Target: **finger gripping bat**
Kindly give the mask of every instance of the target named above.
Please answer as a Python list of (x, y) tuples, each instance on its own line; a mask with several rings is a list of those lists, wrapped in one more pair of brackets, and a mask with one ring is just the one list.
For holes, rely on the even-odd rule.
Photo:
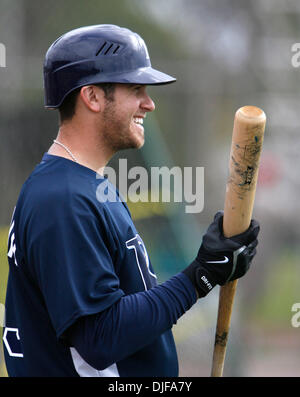
[[(251, 221), (254, 203), (258, 173), (260, 156), (262, 149), (266, 119), (264, 111), (257, 107), (253, 106), (244, 106), (237, 110), (234, 118), (234, 122), (229, 163), (229, 175), (226, 186), (223, 223), (223, 232), (226, 237), (230, 237), (242, 233), (248, 229)], [(222, 376), (223, 372), (224, 364), (232, 311), (237, 283), (237, 279), (226, 284), (220, 288), (217, 322), (211, 376), (216, 377)]]

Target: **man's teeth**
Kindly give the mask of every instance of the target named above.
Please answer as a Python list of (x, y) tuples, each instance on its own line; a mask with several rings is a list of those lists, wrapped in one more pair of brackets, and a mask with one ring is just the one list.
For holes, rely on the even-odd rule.
[(143, 125), (143, 118), (136, 118), (138, 117), (134, 118), (134, 121), (135, 123)]

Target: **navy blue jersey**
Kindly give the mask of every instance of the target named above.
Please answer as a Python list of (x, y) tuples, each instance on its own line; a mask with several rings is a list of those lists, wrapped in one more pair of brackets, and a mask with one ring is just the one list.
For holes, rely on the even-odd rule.
[[(170, 325), (164, 326), (163, 332), (141, 345), (138, 350), (134, 348), (134, 338), (128, 337), (127, 355), (99, 370), (87, 363), (65, 337), (67, 330), (80, 318), (97, 313), (105, 313), (108, 309), (116, 307), (123, 298), (151, 292), (153, 302), (160, 293), (156, 277), (143, 242), (132, 221), (127, 205), (121, 199), (108, 201), (102, 200), (108, 189), (119, 198), (118, 192), (107, 180), (88, 168), (61, 157), (45, 154), (41, 162), (23, 185), (13, 216), (9, 232), (8, 249), (9, 271), (6, 301), (6, 325), (3, 336), (6, 365), (9, 376), (178, 376), (177, 356)], [(188, 280), (183, 275), (173, 282), (186, 292)], [(195, 292), (191, 292), (188, 304), (178, 304), (184, 307), (178, 317), (195, 302)], [(130, 335), (134, 330), (125, 328), (122, 334), (126, 344), (126, 332)], [(158, 320), (170, 324), (176, 322), (176, 318), (171, 320)], [(126, 316), (126, 304), (124, 300), (122, 317)], [(165, 296), (172, 294), (164, 292)]]

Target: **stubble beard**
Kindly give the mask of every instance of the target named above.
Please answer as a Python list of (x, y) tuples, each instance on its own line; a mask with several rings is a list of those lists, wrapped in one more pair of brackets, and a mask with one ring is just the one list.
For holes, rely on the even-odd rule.
[(120, 116), (117, 111), (113, 101), (107, 101), (105, 108), (103, 112), (103, 135), (104, 143), (115, 153), (121, 150), (130, 149), (138, 149), (142, 147), (145, 141), (137, 138), (130, 128), (132, 123), (132, 119), (130, 115), (128, 118)]

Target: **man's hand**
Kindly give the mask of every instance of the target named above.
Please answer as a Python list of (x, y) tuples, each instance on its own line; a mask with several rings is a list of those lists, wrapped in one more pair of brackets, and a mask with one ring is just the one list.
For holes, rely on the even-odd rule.
[(220, 211), (215, 215), (214, 220), (203, 237), (203, 240), (196, 259), (183, 271), (191, 280), (197, 290), (199, 297), (202, 297), (212, 290), (216, 284), (223, 285), (228, 282), (241, 277), (247, 272), (256, 253), (256, 247), (258, 243), (257, 237), (260, 229), (259, 223), (255, 220), (252, 220), (250, 226), (245, 232), (227, 239), (223, 234), (223, 212)]

